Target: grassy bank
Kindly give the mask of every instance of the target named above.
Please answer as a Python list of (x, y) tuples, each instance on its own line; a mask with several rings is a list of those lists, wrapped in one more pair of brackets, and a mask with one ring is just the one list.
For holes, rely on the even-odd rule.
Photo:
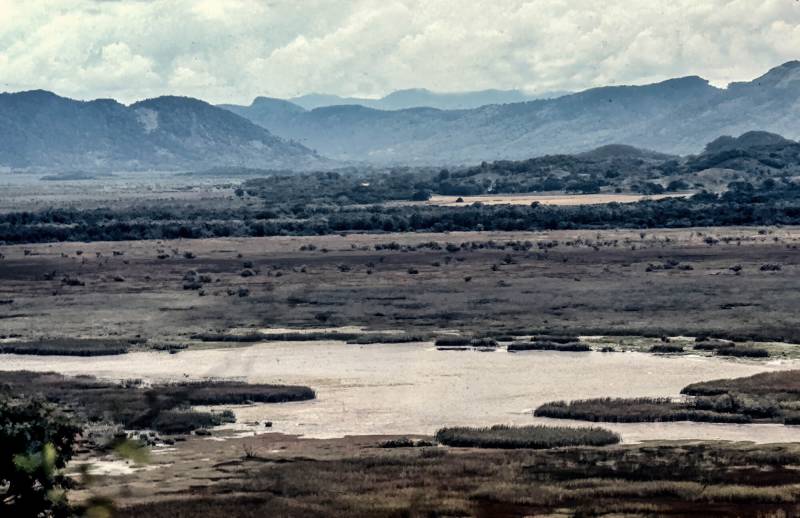
[(90, 356), (119, 355), (127, 353), (132, 345), (131, 341), (115, 339), (85, 339), (58, 338), (27, 341), (19, 341), (0, 343), (0, 354), (45, 355)]
[(314, 390), (303, 386), (286, 386), (219, 381), (172, 384), (162, 384), (146, 386), (134, 379), (120, 384), (101, 381), (89, 376), (69, 377), (54, 373), (39, 373), (23, 371), (0, 372), (0, 390), (13, 396), (41, 397), (67, 407), (84, 422), (108, 422), (120, 425), (127, 429), (153, 429), (166, 433), (187, 433), (197, 429), (220, 424), (231, 417), (215, 413), (191, 411), (191, 405), (222, 405), (255, 402), (272, 403), (309, 400), (315, 397)]
[(446, 452), (434, 455), (427, 449), (401, 448), (342, 453), (322, 459), (294, 458), (279, 462), (247, 464), (199, 497), (194, 494), (122, 507), (119, 518), (146, 516), (164, 518), (178, 515), (217, 518), (272, 515), (314, 517), (341, 516), (503, 516), (591, 516), (613, 514), (627, 516), (794, 516), (800, 509), (796, 467), (800, 462), (800, 449), (796, 445), (686, 444), (665, 443), (642, 446), (583, 447), (542, 450), (497, 450)]
[(689, 385), (682, 390), (682, 395), (693, 396), (684, 401), (674, 401), (668, 398), (603, 398), (582, 400), (550, 402), (540, 406), (533, 412), (536, 416), (597, 422), (634, 422), (687, 421), (731, 423), (767, 422), (793, 425), (800, 422), (800, 370), (787, 371), (761, 374), (744, 378), (716, 380)]

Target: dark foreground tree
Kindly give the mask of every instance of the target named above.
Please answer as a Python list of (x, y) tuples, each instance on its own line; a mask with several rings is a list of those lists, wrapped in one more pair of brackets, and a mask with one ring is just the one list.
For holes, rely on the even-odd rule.
[(70, 515), (65, 491), (66, 479), (61, 471), (72, 456), (75, 440), (80, 428), (54, 406), (39, 400), (21, 399), (0, 395), (0, 503), (0, 516), (58, 517)]

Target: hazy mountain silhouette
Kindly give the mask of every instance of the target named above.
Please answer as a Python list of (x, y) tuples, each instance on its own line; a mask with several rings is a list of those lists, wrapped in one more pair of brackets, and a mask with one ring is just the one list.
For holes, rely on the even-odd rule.
[(550, 92), (539, 94), (529, 94), (521, 90), (503, 90), (491, 89), (478, 91), (446, 93), (442, 92), (435, 92), (425, 89), (418, 88), (414, 89), (398, 90), (378, 99), (351, 97), (343, 97), (326, 94), (308, 94), (287, 100), (307, 110), (328, 106), (357, 105), (383, 110), (396, 110), (423, 107), (442, 109), (469, 109), (492, 104), (506, 104), (548, 98), (553, 98), (565, 95), (568, 92)]
[(601, 87), (553, 99), (506, 104), (493, 104), (466, 110), (446, 110), (420, 108), (386, 111), (359, 105), (331, 106), (305, 110), (298, 106), (287, 109), (283, 101), (258, 99), (250, 107), (234, 106), (227, 107), (282, 137), (294, 139), (333, 159), (380, 163), (441, 164), (503, 159), (519, 159), (552, 153), (575, 153), (612, 143), (622, 143), (670, 154), (688, 154), (701, 152), (705, 143), (725, 134), (741, 134), (751, 130), (767, 130), (795, 139), (800, 136), (800, 61), (778, 66), (754, 81), (731, 84), (727, 89), (717, 88), (697, 76), (673, 79), (650, 85)]
[(126, 106), (112, 100), (103, 99), (86, 102), (64, 98), (47, 91), (38, 90), (25, 92), (0, 94), (0, 167), (16, 168), (106, 170), (173, 169), (205, 167), (231, 164), (262, 167), (303, 167), (321, 162), (315, 153), (299, 144), (284, 141), (263, 128), (238, 115), (196, 99), (170, 96), (150, 99)]
[[(733, 83), (726, 89), (716, 88), (700, 77), (685, 77), (643, 86), (621, 86), (597, 88), (553, 99), (504, 104), (491, 104), (471, 109), (445, 110), (424, 107), (395, 110), (381, 110), (359, 105), (330, 106), (308, 110), (289, 101), (259, 97), (249, 106), (224, 105), (225, 110), (196, 99), (169, 96), (146, 100), (126, 106), (113, 100), (75, 101), (43, 90), (0, 94), (0, 167), (99, 171), (154, 169), (168, 170), (225, 167), (300, 169), (330, 166), (330, 160), (384, 164), (472, 164), (483, 161), (524, 159), (548, 154), (575, 153), (612, 144), (623, 144), (670, 154), (701, 154), (707, 141), (715, 153), (746, 141), (762, 147), (781, 143), (767, 131), (795, 139), (800, 137), (800, 62), (794, 61), (775, 68), (753, 81)], [(391, 96), (399, 103), (431, 94), (416, 90)], [(594, 153), (628, 152), (613, 146)], [(743, 135), (734, 143), (719, 135)]]

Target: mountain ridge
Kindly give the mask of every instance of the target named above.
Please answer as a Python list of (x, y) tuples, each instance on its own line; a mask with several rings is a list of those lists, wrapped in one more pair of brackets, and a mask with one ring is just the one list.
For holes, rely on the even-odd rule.
[(727, 88), (718, 88), (697, 75), (675, 78), (647, 85), (626, 85), (598, 87), (555, 98), (507, 104), (494, 104), (466, 110), (411, 109), (384, 111), (362, 106), (335, 106), (281, 114), (264, 110), (257, 114), (247, 107), (230, 108), (279, 135), (296, 140), (333, 159), (344, 161), (359, 161), (380, 165), (435, 165), (462, 164), (504, 159), (518, 159), (554, 153), (574, 153), (608, 144), (623, 143), (668, 154), (684, 155), (701, 152), (703, 144), (725, 134), (741, 134), (751, 130), (764, 130), (796, 138), (800, 137), (800, 88), (793, 87), (800, 76), (800, 62), (787, 62), (748, 82), (733, 83)]
[(140, 101), (127, 106), (112, 99), (82, 101), (66, 98), (45, 90), (33, 90), (21, 92), (0, 94), (0, 166), (16, 169), (78, 169), (91, 171), (126, 170), (170, 170), (233, 164), (248, 166), (285, 168), (289, 166), (300, 168), (325, 162), (315, 152), (299, 144), (276, 137), (264, 128), (238, 115), (200, 100), (181, 96), (164, 96)]
[(307, 110), (323, 107), (345, 105), (359, 105), (376, 109), (390, 111), (423, 107), (447, 110), (458, 109), (469, 109), (491, 104), (505, 104), (545, 98), (553, 98), (568, 94), (568, 92), (558, 91), (530, 94), (518, 89), (505, 90), (497, 89), (490, 89), (460, 92), (438, 92), (429, 90), (425, 88), (408, 88), (394, 91), (378, 99), (359, 97), (344, 97), (336, 95), (313, 93), (286, 99), (288, 101)]

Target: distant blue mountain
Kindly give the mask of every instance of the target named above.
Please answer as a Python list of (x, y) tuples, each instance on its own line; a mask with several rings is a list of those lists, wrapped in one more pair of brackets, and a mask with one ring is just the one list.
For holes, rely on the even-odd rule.
[(412, 89), (398, 90), (378, 99), (347, 97), (325, 94), (308, 94), (287, 100), (307, 110), (328, 106), (357, 105), (383, 110), (396, 110), (425, 107), (450, 110), (455, 109), (470, 109), (491, 104), (507, 104), (563, 96), (568, 92), (551, 92), (540, 94), (528, 94), (520, 90), (501, 90), (493, 89), (477, 91), (451, 93), (435, 92), (425, 89)]
[(73, 100), (42, 90), (0, 94), (0, 167), (37, 169), (128, 170), (152, 169), (167, 170), (233, 165), (270, 168), (301, 168), (321, 163), (321, 159), (312, 151), (299, 144), (288, 142), (273, 135), (267, 130), (238, 115), (196, 99), (169, 96), (150, 99), (126, 106), (113, 100), (102, 99), (86, 102)]
[[(713, 87), (706, 80), (695, 76), (673, 79), (650, 85), (602, 87), (555, 98), (504, 104), (490, 104), (470, 109), (444, 110), (427, 107), (387, 110), (361, 105), (333, 105), (307, 110), (295, 103), (259, 98), (250, 106), (232, 106), (228, 108), (279, 135), (302, 143), (333, 159), (381, 164), (456, 164), (503, 159), (521, 159), (551, 153), (575, 153), (609, 144), (621, 143), (671, 154), (699, 153), (705, 144), (721, 135), (738, 135), (753, 130), (766, 130), (794, 139), (800, 138), (800, 62), (794, 61), (775, 68), (753, 81), (732, 84), (726, 89)], [(388, 96), (383, 100), (397, 97), (399, 105), (422, 98), (412, 91)], [(311, 98), (316, 101), (329, 103), (330, 99)]]

